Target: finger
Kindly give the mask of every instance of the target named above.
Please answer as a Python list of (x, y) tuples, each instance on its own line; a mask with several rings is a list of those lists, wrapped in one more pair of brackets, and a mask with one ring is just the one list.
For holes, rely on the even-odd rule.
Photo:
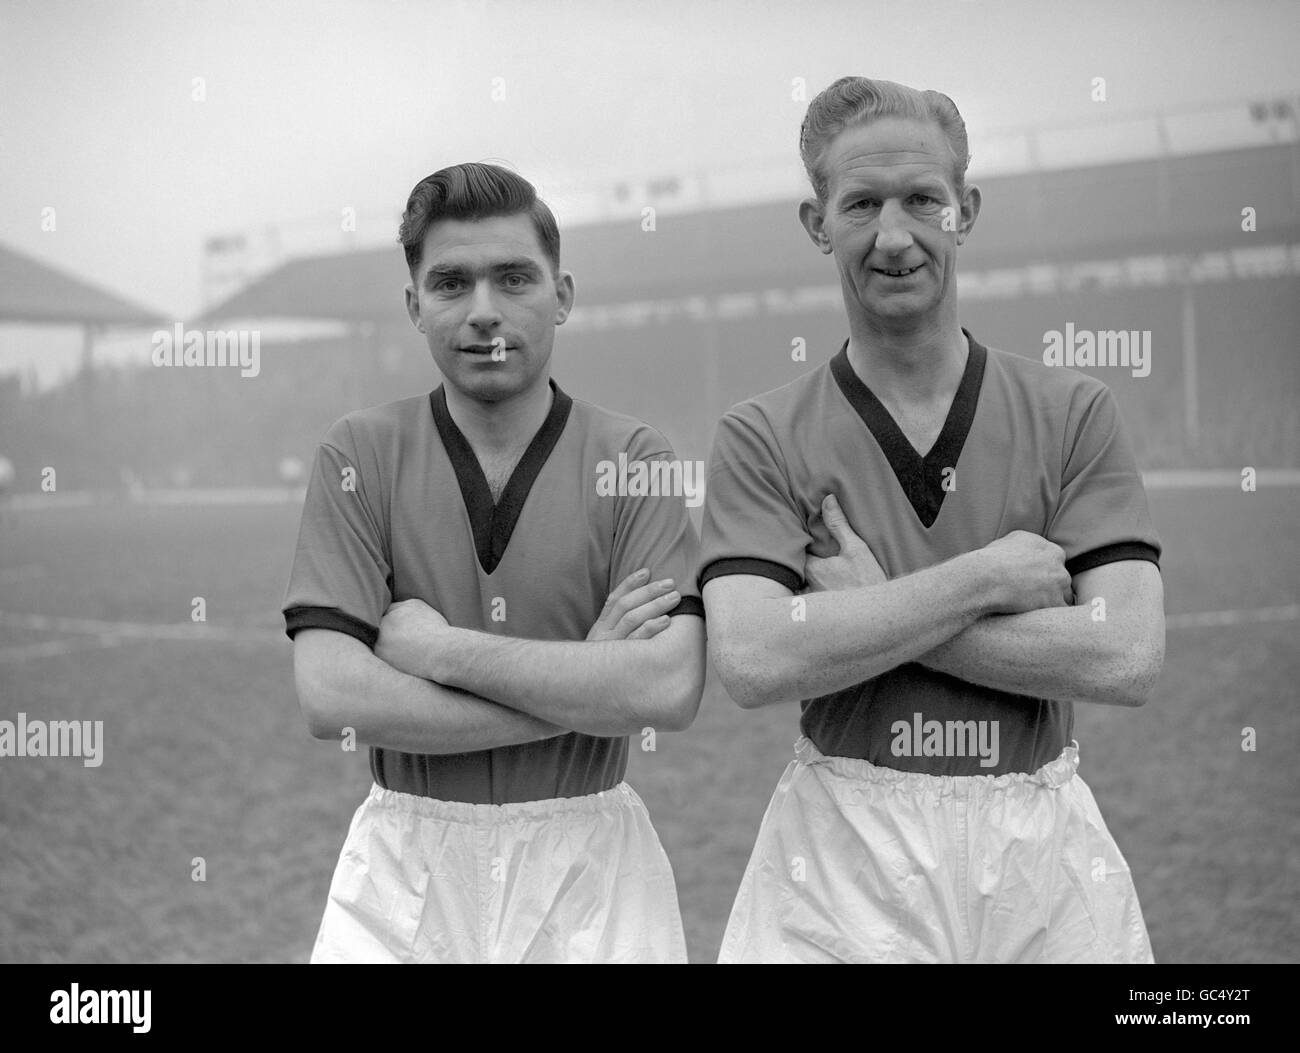
[(651, 639), (667, 628), (671, 621), (670, 617), (665, 614), (646, 621), (629, 635), (626, 639)]
[(641, 568), (624, 578), (608, 596), (593, 626), (593, 631), (611, 628), (626, 608), (619, 608), (620, 602), (641, 582), (649, 578), (649, 568)]
[(822, 511), (823, 519), (832, 536), (839, 545), (839, 550), (843, 552), (861, 543), (861, 539), (853, 532), (834, 494), (828, 494), (822, 504)]
[(626, 636), (649, 620), (662, 615), (676, 607), (682, 597), (675, 589), (667, 593), (626, 612), (619, 620), (615, 628), (619, 632)]
[(649, 578), (649, 568), (641, 568), (625, 577), (608, 596), (605, 605), (605, 609), (609, 609), (611, 605)]
[(879, 574), (883, 581), (890, 581), (894, 575), (890, 571), (886, 571), (882, 562), (868, 543), (864, 540), (862, 543), (861, 553), (870, 559), (875, 569)]
[(628, 613), (662, 596), (673, 588), (673, 578), (653, 582), (635, 589), (618, 599), (611, 607), (607, 621), (612, 625), (616, 623)]

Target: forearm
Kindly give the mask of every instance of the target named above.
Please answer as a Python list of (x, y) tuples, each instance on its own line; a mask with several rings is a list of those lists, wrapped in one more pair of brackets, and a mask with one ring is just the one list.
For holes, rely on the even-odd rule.
[(591, 735), (614, 736), (636, 733), (646, 726), (678, 731), (693, 719), (703, 682), (704, 656), (702, 630), (694, 616), (680, 616), (656, 638), (606, 641), (534, 641), (453, 628), (440, 635), (429, 669), (441, 682), (487, 696), (536, 717)]
[(728, 612), (722, 631), (712, 631), (714, 660), (730, 693), (746, 708), (826, 694), (863, 682), (929, 652), (976, 621), (996, 603), (996, 589), (977, 558), (966, 555), (901, 578), (869, 586), (789, 597), (759, 599)]
[(1149, 647), (1144, 644), (1150, 627), (1132, 625), (1124, 620), (1094, 620), (1090, 607), (1064, 606), (1008, 615), (988, 615), (920, 657), (920, 664), (970, 682), (1017, 694), (1060, 701), (1140, 706), (1159, 668), (1153, 669)]
[(357, 741), (366, 745), (421, 754), (452, 754), (532, 742), (565, 734), (569, 730), (513, 708), (395, 670), (365, 649), (364, 656), (350, 655), (346, 666), (338, 665), (323, 675), (312, 676), (307, 686), (300, 682), (299, 693), (312, 735), (322, 739), (340, 739), (344, 728), (352, 728)]

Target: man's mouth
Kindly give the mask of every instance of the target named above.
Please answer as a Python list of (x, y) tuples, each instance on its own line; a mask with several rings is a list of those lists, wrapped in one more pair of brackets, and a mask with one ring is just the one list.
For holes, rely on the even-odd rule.
[(917, 267), (898, 269), (872, 268), (876, 273), (895, 278), (899, 278), (908, 276), (920, 270), (925, 265), (917, 265)]
[(472, 354), (490, 356), (496, 353), (498, 356), (506, 351), (518, 350), (514, 345), (503, 345), (495, 343), (489, 343), (485, 344), (479, 344), (465, 345), (460, 348), (461, 352)]

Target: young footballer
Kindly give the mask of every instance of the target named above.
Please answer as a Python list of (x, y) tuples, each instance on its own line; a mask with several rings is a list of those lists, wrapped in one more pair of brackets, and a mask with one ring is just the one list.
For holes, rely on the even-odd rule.
[(297, 693), (313, 736), (334, 740), (349, 728), (369, 747), (374, 786), (354, 817), (338, 864), (312, 957), (315, 962), (683, 962), (685, 949), (672, 872), (641, 800), (624, 781), (629, 733), (685, 729), (696, 713), (705, 674), (702, 605), (692, 586), (698, 548), (682, 496), (598, 493), (597, 480), (610, 462), (669, 462), (673, 451), (654, 428), (568, 396), (549, 376), (554, 334), (574, 303), (574, 278), (559, 268), (559, 237), (553, 215), (526, 180), (497, 166), (464, 163), (422, 179), (410, 195), (400, 232), (410, 272), (406, 306), (445, 380), (432, 393), (349, 414), (331, 428), (315, 457), (284, 614), (294, 648)]
[(980, 191), (963, 181), (969, 157), (963, 119), (946, 95), (863, 78), (843, 78), (812, 101), (801, 129), (801, 154), (814, 190), (799, 215), (816, 248), (835, 260), (847, 315), (849, 338), (831, 361), (788, 385), (735, 406), (719, 424), (708, 480), (700, 575), (714, 661), (727, 691), (745, 709), (801, 699), (801, 739), (770, 804), (732, 911), (720, 955), (723, 962), (1150, 962), (1153, 957), (1129, 870), (1078, 771), (1072, 707), (1077, 703), (1138, 707), (1146, 700), (1163, 662), (1164, 630), (1159, 541), (1150, 521), (1142, 483), (1109, 390), (1091, 377), (987, 347), (958, 323), (955, 262), (980, 213)]

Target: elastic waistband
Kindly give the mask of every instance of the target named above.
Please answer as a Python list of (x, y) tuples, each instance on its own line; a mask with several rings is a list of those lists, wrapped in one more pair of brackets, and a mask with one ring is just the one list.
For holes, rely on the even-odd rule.
[(956, 776), (911, 772), (879, 766), (863, 759), (825, 756), (805, 735), (795, 743), (795, 757), (801, 764), (825, 766), (837, 776), (905, 788), (959, 791), (964, 787), (978, 786), (985, 790), (997, 790), (1028, 785), (1036, 785), (1051, 789), (1065, 785), (1075, 776), (1079, 762), (1078, 741), (1064, 748), (1059, 756), (1033, 772), (996, 775), (976, 775)]
[(510, 822), (543, 820), (569, 815), (607, 813), (631, 806), (645, 808), (641, 800), (627, 782), (621, 782), (610, 789), (587, 795), (494, 805), (442, 800), (390, 790), (373, 783), (366, 802), (385, 809), (430, 819), (481, 825), (497, 825)]

